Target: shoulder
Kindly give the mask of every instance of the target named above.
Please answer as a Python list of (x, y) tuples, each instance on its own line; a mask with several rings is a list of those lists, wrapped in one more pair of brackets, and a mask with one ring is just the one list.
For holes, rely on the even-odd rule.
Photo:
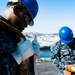
[(61, 40), (58, 41), (52, 45), (51, 44), (51, 48), (55, 47), (59, 47), (61, 42), (59, 41)]
[(57, 42), (50, 47), (50, 52), (55, 53), (53, 54), (57, 54), (59, 51), (60, 45), (60, 41)]

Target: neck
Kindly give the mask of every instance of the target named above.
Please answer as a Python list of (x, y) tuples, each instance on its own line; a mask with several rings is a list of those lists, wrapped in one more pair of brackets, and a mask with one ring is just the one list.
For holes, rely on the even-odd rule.
[[(7, 21), (11, 20), (12, 12), (13, 10), (10, 8), (8, 9), (7, 9), (0, 15), (3, 17), (7, 20), (9, 20)], [(9, 15), (8, 16), (8, 14), (9, 14)]]

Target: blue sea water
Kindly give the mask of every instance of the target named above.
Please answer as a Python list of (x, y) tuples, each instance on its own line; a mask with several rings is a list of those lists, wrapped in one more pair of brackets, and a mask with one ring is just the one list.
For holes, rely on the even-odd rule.
[(40, 57), (38, 58), (49, 58), (50, 56), (50, 49), (46, 49), (44, 50), (40, 50)]

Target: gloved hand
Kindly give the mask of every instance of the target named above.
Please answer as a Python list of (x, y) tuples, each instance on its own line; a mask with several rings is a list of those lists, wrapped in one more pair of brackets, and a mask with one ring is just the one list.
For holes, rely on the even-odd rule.
[(35, 54), (38, 56), (40, 55), (40, 46), (36, 39), (35, 38), (32, 42), (33, 49)]
[(34, 49), (33, 51), (32, 43), (28, 40), (24, 41), (24, 39), (22, 37), (21, 40), (18, 44), (17, 42), (17, 50), (12, 54), (15, 59), (19, 65), (22, 61), (24, 61), (34, 54)]
[(65, 66), (65, 70), (72, 72), (75, 72), (75, 64), (70, 64), (72, 65), (67, 65)]
[(71, 75), (71, 72), (64, 70), (64, 75)]

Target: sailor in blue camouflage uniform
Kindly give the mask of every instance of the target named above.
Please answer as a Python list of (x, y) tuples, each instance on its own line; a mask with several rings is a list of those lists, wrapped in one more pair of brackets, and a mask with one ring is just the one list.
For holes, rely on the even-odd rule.
[[(73, 33), (71, 29), (69, 27), (65, 26), (64, 26), (60, 28), (59, 32), (59, 36), (60, 40), (53, 45), (51, 46), (50, 51), (50, 55), (51, 61), (55, 66), (59, 68), (59, 75), (64, 75), (65, 66), (67, 65), (74, 64), (75, 62), (75, 38), (73, 37)], [(75, 75), (75, 73), (73, 72), (71, 72), (71, 75)]]
[[(38, 4), (36, 0), (9, 0), (9, 2), (7, 4), (5, 11), (1, 14), (0, 15), (0, 75), (35, 75), (33, 71), (33, 69), (31, 73), (30, 68), (33, 68), (29, 65), (33, 65), (31, 64), (32, 62), (33, 61), (29, 62), (30, 60), (31, 56), (30, 55), (32, 55), (27, 53), (24, 55), (28, 54), (27, 55), (25, 58), (24, 56), (25, 62), (22, 58), (22, 60), (16, 60), (18, 59), (14, 57), (18, 57), (19, 58), (18, 54), (20, 54), (20, 57), (24, 58), (23, 57), (22, 55), (23, 53), (24, 52), (20, 53), (22, 50), (18, 49), (18, 44), (19, 44), (21, 39), (24, 39), (21, 41), (24, 41), (23, 43), (25, 43), (26, 39), (24, 35), (21, 33), (28, 25), (33, 26), (34, 23), (33, 20), (36, 16), (38, 11)], [(27, 44), (27, 46), (31, 52), (35, 53), (31, 50), (33, 49), (30, 49), (29, 44)], [(29, 54), (30, 57), (27, 57)], [(20, 45), (21, 49), (24, 49), (21, 47)], [(26, 52), (28, 50), (27, 48)], [(16, 55), (13, 54), (16, 53)], [(28, 43), (28, 41), (26, 42)], [(22, 42), (21, 43), (22, 46)], [(28, 59), (25, 59), (26, 58)]]

